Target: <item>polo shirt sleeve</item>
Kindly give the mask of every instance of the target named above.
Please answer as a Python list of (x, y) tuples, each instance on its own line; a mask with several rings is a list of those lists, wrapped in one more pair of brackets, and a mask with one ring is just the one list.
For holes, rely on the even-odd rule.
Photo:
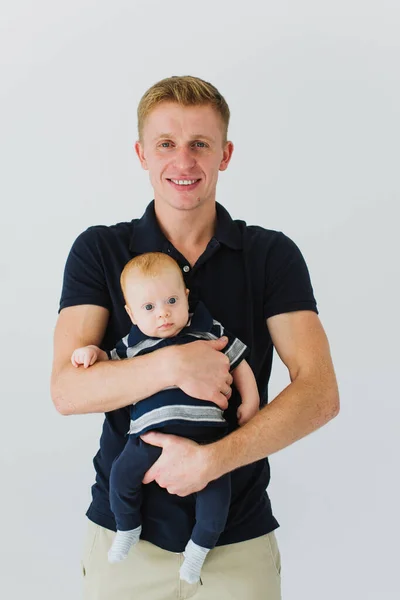
[(77, 305), (88, 304), (98, 305), (111, 310), (111, 302), (105, 277), (101, 255), (100, 238), (97, 231), (97, 227), (91, 227), (79, 235), (73, 244), (67, 259), (64, 271), (63, 283), (59, 308), (59, 311), (64, 308)]
[(233, 334), (226, 329), (217, 321), (213, 319), (213, 325), (212, 332), (216, 337), (227, 336), (228, 338), (228, 343), (221, 351), (229, 358), (230, 364), (230, 371), (233, 371), (243, 360), (247, 358), (250, 353), (250, 349), (239, 339)]
[(127, 351), (128, 347), (126, 343), (126, 337), (118, 341), (114, 349), (112, 349), (109, 353), (109, 358), (112, 360), (119, 360), (126, 359), (127, 357)]
[(264, 293), (264, 315), (266, 319), (274, 315), (302, 310), (310, 310), (318, 313), (317, 305), (315, 299), (307, 265), (299, 248), (290, 238), (279, 232), (274, 243), (268, 252), (266, 266), (266, 281)]

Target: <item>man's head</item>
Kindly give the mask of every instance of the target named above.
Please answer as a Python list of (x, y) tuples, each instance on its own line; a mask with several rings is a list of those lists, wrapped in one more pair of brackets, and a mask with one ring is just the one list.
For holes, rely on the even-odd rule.
[(163, 338), (171, 337), (177, 334), (187, 324), (189, 316), (188, 296), (189, 291), (186, 287), (179, 265), (172, 258), (165, 254), (156, 252), (142, 254), (134, 258), (125, 265), (121, 275), (120, 281), (126, 304), (125, 308), (131, 319), (132, 323), (136, 324), (143, 333), (149, 336)]
[(190, 210), (206, 203), (215, 202), (215, 192), (219, 172), (227, 169), (233, 150), (233, 143), (226, 140), (230, 114), (226, 101), (214, 86), (196, 77), (186, 76), (164, 79), (152, 86), (143, 96), (138, 106), (138, 128), (139, 139), (134, 146), (143, 168), (149, 171), (150, 180), (154, 190), (156, 205), (164, 203), (171, 207), (182, 210)]

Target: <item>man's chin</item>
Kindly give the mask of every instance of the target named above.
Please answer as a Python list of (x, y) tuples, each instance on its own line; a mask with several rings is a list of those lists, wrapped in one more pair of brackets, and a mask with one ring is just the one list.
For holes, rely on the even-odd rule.
[(155, 197), (155, 204), (159, 206), (163, 204), (167, 204), (171, 208), (182, 211), (187, 211), (194, 210), (198, 208), (204, 204), (204, 200), (200, 196), (196, 195), (191, 197), (188, 195), (187, 197), (183, 197), (179, 198), (174, 197), (160, 198), (158, 201)]

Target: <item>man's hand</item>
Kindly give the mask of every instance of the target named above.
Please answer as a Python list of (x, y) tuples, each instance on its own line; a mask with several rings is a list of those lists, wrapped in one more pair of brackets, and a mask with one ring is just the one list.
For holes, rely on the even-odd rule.
[(228, 338), (224, 336), (218, 339), (209, 341), (201, 340), (173, 348), (176, 352), (171, 368), (175, 369), (175, 384), (191, 397), (214, 402), (224, 411), (228, 406), (228, 400), (232, 393), (231, 386), (233, 379), (229, 371), (230, 365), (228, 357), (221, 352), (228, 342)]
[(177, 436), (154, 431), (140, 436), (144, 442), (163, 448), (162, 453), (158, 459), (146, 473), (142, 481), (145, 484), (156, 481), (160, 487), (166, 488), (168, 492), (182, 497), (201, 490), (214, 478), (211, 474), (211, 467), (207, 445), (200, 445), (191, 440)]

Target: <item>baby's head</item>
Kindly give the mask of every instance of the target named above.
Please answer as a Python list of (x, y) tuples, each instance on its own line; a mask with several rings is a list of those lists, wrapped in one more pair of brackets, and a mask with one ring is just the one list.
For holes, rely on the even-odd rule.
[(120, 280), (126, 304), (125, 308), (134, 324), (145, 334), (152, 337), (167, 338), (176, 335), (188, 323), (189, 313), (188, 297), (189, 291), (186, 287), (180, 268), (176, 261), (167, 255), (159, 252), (153, 252), (140, 255), (129, 261), (123, 269)]

